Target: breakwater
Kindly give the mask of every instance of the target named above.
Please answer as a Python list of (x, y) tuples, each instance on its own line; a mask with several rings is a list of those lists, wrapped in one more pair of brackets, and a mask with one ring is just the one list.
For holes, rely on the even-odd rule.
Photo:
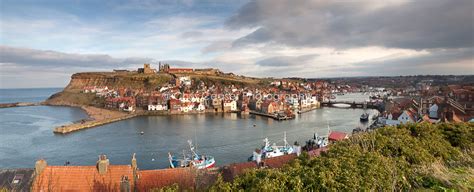
[(0, 103), (0, 108), (3, 108), (18, 107), (35, 106), (43, 105), (41, 104), (43, 103), (25, 102), (16, 102), (14, 103)]
[(126, 115), (107, 119), (99, 120), (82, 121), (75, 123), (58, 127), (56, 127), (53, 131), (54, 133), (65, 134), (85, 129), (94, 127), (99, 126), (110, 123), (127, 119), (132, 118), (138, 116), (138, 114), (128, 114)]

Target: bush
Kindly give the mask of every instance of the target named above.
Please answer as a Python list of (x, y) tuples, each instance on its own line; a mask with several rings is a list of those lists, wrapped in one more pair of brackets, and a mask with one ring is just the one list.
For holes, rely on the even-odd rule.
[[(472, 153), (474, 137), (474, 124), (461, 123), (463, 124), (441, 124), (437, 125), (425, 124), (413, 124), (382, 128), (372, 132), (355, 135), (349, 139), (332, 145), (329, 151), (317, 158), (311, 159), (306, 155), (301, 156), (282, 169), (261, 169), (249, 171), (235, 179), (230, 184), (219, 180), (211, 189), (218, 191), (235, 191), (239, 190), (264, 191), (387, 191), (409, 190), (427, 188), (437, 190), (455, 189), (460, 190), (473, 190), (472, 167), (474, 163), (472, 159)], [(450, 182), (450, 171), (461, 168), (471, 170), (461, 174), (456, 174), (456, 180), (464, 180), (468, 182)], [(438, 171), (432, 171), (433, 166)]]

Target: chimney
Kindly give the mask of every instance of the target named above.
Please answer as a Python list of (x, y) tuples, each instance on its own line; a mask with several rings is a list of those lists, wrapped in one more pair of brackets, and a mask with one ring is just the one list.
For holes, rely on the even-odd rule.
[(99, 174), (106, 174), (108, 169), (109, 164), (109, 160), (107, 159), (106, 155), (103, 154), (99, 156), (99, 160), (97, 162), (97, 167)]
[(120, 184), (120, 191), (123, 192), (130, 192), (130, 183), (128, 177), (129, 176), (122, 176), (122, 178)]
[(37, 175), (41, 174), (43, 170), (47, 167), (47, 163), (46, 160), (42, 159), (38, 159), (40, 160), (36, 161), (35, 166), (35, 174)]
[(137, 168), (137, 161), (135, 155), (137, 154), (134, 153), (132, 157), (131, 164), (133, 170), (136, 170)]

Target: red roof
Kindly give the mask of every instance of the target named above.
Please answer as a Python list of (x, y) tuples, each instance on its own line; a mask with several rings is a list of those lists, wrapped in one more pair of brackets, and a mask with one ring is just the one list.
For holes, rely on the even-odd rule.
[(177, 99), (171, 99), (169, 101), (171, 106), (172, 105), (177, 105), (181, 104), (181, 101)]
[(117, 98), (109, 97), (111, 98), (107, 98), (106, 101), (109, 102), (124, 102), (135, 103), (135, 98), (131, 97), (115, 97)]
[(178, 184), (180, 189), (187, 189), (194, 188), (195, 180), (195, 176), (194, 171), (190, 168), (176, 168), (174, 169), (169, 169), (149, 170), (145, 170), (139, 171), (136, 186), (137, 191), (150, 191), (150, 189), (161, 188), (175, 184)]
[(347, 138), (349, 136), (345, 133), (336, 131), (332, 131), (329, 136), (328, 139), (331, 141), (339, 141)]
[(191, 68), (172, 68), (168, 69), (168, 72), (191, 72), (194, 70)]
[(133, 171), (130, 165), (109, 165), (106, 174), (100, 175), (96, 166), (47, 166), (40, 175), (37, 176), (33, 184), (32, 191), (120, 191), (120, 183), (123, 175), (129, 177), (130, 188), (133, 189), (134, 182)]
[[(237, 176), (247, 172), (245, 171), (251, 168), (257, 168), (257, 163), (253, 161), (251, 162), (234, 163), (223, 167), (223, 176), (224, 180), (229, 181), (236, 177)], [(296, 158), (296, 154), (292, 154), (288, 155), (285, 155), (262, 160), (269, 168), (280, 168), (284, 165), (288, 163), (292, 160)]]

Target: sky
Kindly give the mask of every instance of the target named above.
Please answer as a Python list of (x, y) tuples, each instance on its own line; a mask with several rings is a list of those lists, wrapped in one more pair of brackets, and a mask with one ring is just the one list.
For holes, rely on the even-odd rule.
[(294, 77), (313, 78), (367, 76), (385, 76), (439, 74), (474, 75), (474, 1), (470, 0), (258, 0), (100, 0), (33, 0), (0, 0), (0, 88), (63, 87), (68, 83), (71, 75), (78, 72), (93, 71), (111, 71), (115, 69), (135, 69), (146, 63), (151, 63), (153, 67), (158, 67), (158, 62), (167, 62), (173, 67), (214, 68), (241, 75), (259, 77)]

